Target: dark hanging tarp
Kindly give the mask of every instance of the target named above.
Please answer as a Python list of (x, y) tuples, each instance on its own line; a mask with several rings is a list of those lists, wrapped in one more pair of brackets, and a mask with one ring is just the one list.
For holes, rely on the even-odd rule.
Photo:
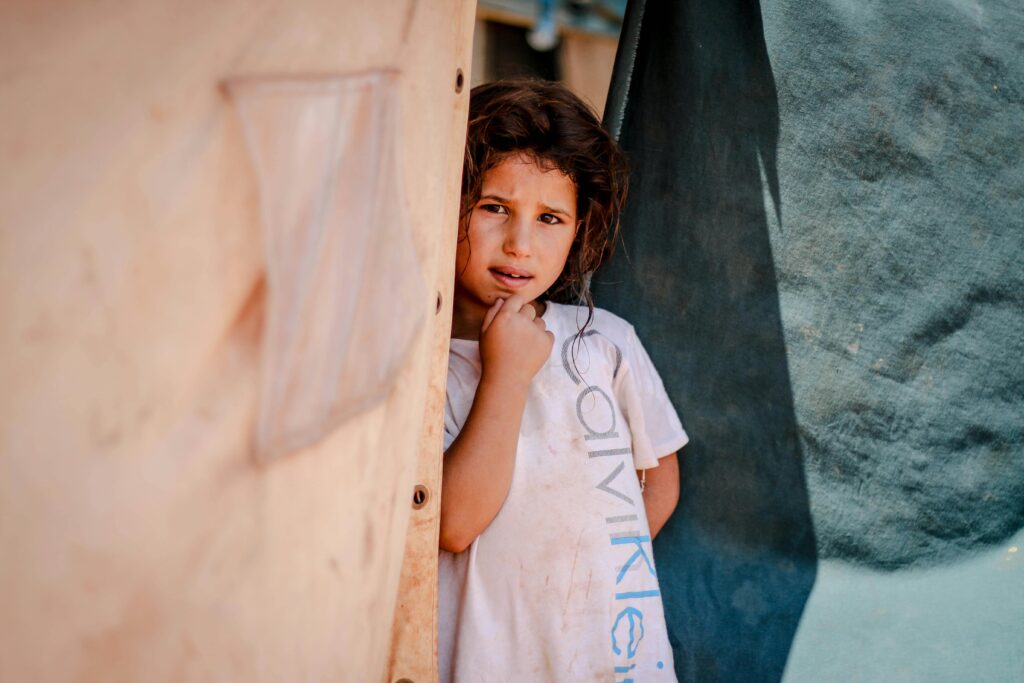
[(631, 1), (627, 14), (605, 117), (632, 160), (631, 190), (618, 254), (595, 278), (596, 302), (633, 322), (661, 372), (694, 442), (683, 452), (681, 507), (654, 544), (678, 671), (682, 681), (780, 681), (820, 562), (840, 562), (884, 575), (953, 565), (1010, 537), (1024, 526), (1024, 11), (1018, 2), (956, 3), (758, 2), (739, 0)]

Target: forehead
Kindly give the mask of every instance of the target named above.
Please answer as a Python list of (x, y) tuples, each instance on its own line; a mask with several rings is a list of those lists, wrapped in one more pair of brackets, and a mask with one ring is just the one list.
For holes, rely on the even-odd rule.
[(536, 202), (541, 204), (556, 205), (568, 211), (575, 210), (576, 186), (570, 177), (557, 168), (544, 168), (531, 158), (524, 155), (516, 155), (505, 159), (484, 174), (480, 195), (498, 195), (509, 199), (526, 203)]

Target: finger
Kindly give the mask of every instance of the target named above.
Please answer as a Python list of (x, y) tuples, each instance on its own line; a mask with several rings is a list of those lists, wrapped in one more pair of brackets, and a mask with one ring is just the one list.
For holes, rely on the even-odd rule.
[(526, 301), (522, 295), (518, 294), (514, 294), (507, 299), (504, 309), (512, 313), (516, 313), (520, 311), (524, 305), (527, 305)]
[(536, 309), (532, 305), (528, 304), (521, 309), (520, 314), (532, 321), (536, 319)]
[(539, 329), (547, 331), (546, 330), (546, 325), (543, 319), (541, 318), (534, 318), (533, 322)]
[(502, 308), (505, 301), (504, 299), (498, 298), (492, 306), (487, 311), (483, 320), (481, 328), (481, 333), (486, 332), (496, 315)]

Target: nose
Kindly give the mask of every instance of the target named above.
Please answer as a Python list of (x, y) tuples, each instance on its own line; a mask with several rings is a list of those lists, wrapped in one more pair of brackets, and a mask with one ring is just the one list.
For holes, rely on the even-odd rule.
[(513, 220), (509, 220), (506, 224), (505, 238), (503, 247), (505, 253), (511, 256), (522, 257), (530, 256), (531, 231), (532, 227), (530, 220), (524, 216), (517, 216)]

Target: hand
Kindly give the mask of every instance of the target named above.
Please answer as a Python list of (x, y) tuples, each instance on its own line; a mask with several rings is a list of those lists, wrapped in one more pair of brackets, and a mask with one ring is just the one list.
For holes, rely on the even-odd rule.
[(484, 376), (492, 380), (528, 384), (550, 356), (554, 341), (554, 335), (547, 331), (543, 320), (537, 317), (534, 307), (519, 295), (513, 295), (506, 300), (499, 299), (488, 311), (481, 326), (480, 340), (481, 358)]

